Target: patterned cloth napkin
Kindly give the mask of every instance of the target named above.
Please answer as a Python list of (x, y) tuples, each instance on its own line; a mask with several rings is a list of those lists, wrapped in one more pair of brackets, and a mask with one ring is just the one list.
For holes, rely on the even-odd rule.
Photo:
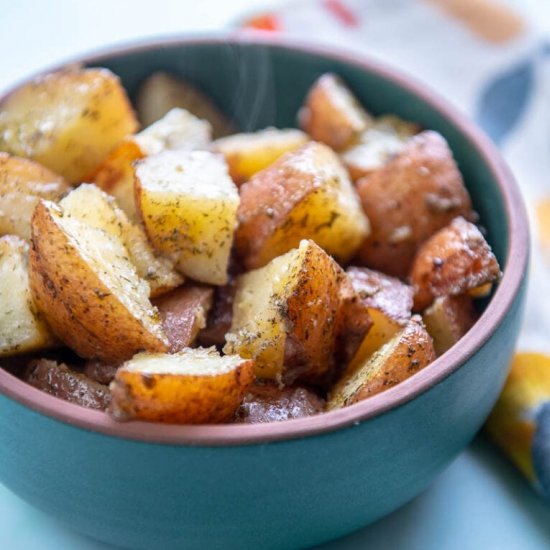
[[(408, 73), (436, 90), (480, 125), (501, 149), (520, 184), (529, 210), (533, 241), (530, 281), (525, 318), (510, 376), (500, 399), (487, 424), (488, 432), (540, 492), (550, 500), (550, 101), (550, 36), (534, 30), (535, 20), (519, 15), (504, 1), (487, 0), (302, 0), (287, 3), (273, 12), (259, 14), (245, 21), (243, 27), (281, 33), (359, 51)], [(550, 19), (550, 6), (546, 14)]]

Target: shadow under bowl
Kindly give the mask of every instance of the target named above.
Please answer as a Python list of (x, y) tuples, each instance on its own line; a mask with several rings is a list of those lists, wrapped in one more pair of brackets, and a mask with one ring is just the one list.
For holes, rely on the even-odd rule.
[(296, 43), (245, 34), (195, 38), (180, 38), (119, 49), (77, 60), (91, 66), (105, 66), (119, 75), (131, 96), (147, 75), (160, 69), (185, 77), (214, 98), (242, 129), (295, 126), (295, 117), (309, 86), (324, 71), (338, 72), (372, 113), (393, 113), (440, 132), (449, 142), (494, 251), (504, 268), (504, 276), (478, 322), (459, 343), (425, 369), (394, 388), (348, 408), (313, 417), (272, 424), (208, 426), (175, 426), (139, 423), (118, 424), (101, 412), (84, 409), (40, 392), (0, 369), (0, 480), (27, 501), (88, 536), (121, 546), (139, 548), (292, 548), (309, 546), (342, 536), (382, 517), (420, 493), (470, 441), (492, 408), (505, 379), (520, 324), (528, 257), (528, 231), (525, 211), (517, 186), (492, 144), (471, 123), (435, 95), (411, 79), (361, 57)]

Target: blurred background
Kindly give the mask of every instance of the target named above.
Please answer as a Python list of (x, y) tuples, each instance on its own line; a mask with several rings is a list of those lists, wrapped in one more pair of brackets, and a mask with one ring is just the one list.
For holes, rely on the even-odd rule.
[[(151, 0), (47, 0), (20, 0), (16, 2), (0, 0), (0, 91), (39, 70), (56, 65), (81, 54), (116, 44), (190, 32), (216, 31), (280, 33), (360, 52), (388, 63), (429, 85), (478, 123), (500, 147), (520, 183), (531, 215), (534, 247), (531, 280), (526, 318), (518, 349), (550, 353), (550, 137), (550, 2), (546, 0)], [(425, 494), (392, 515), (346, 539), (328, 545), (326, 549), (389, 548), (410, 550), (499, 548), (529, 550), (550, 548), (550, 509), (483, 434), (455, 462)], [(0, 549), (45, 549), (106, 550), (106, 546), (81, 537), (19, 500), (0, 485)]]

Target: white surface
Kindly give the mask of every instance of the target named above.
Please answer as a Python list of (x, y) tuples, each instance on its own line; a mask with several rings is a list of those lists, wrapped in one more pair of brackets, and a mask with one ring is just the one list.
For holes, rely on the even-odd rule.
[[(348, 538), (326, 547), (331, 549), (384, 548), (415, 550), (446, 550), (493, 549), (540, 550), (550, 548), (550, 512), (509, 465), (487, 444), (478, 442), (460, 457), (424, 495), (391, 516)], [(0, 0), (0, 50), (2, 54), (0, 73), (0, 89), (40, 69), (81, 53), (111, 44), (168, 33), (219, 29), (241, 18), (242, 14), (288, 3), (284, 0), (156, 0), (152, 1), (110, 0), (79, 1), (75, 0)], [(108, 548), (78, 535), (23, 502), (0, 485), (0, 548), (14, 550), (98, 550)], [(548, 0), (530, 0), (525, 4), (517, 0), (516, 5), (542, 7)], [(550, 27), (550, 19), (540, 18), (537, 27)]]

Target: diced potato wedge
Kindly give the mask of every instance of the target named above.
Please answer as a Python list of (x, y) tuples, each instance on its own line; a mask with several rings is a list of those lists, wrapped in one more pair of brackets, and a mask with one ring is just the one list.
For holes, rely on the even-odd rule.
[(361, 305), (365, 307), (372, 321), (372, 326), (361, 343), (348, 368), (352, 370), (362, 364), (379, 349), (393, 338), (408, 322), (411, 316), (411, 311), (413, 303), (413, 291), (411, 287), (397, 279), (376, 271), (365, 268), (351, 267), (346, 270), (352, 284), (360, 299)]
[(274, 384), (254, 384), (245, 396), (236, 414), (236, 422), (247, 423), (262, 423), (280, 421), (310, 416), (323, 412), (325, 403), (317, 394), (304, 387), (295, 387), (281, 388)]
[(315, 140), (323, 142), (335, 150), (340, 151), (355, 142), (371, 122), (371, 117), (363, 108), (343, 81), (333, 73), (325, 73), (313, 85), (310, 90), (303, 106), (298, 115), (300, 126)]
[(297, 246), (302, 239), (311, 239), (342, 263), (347, 262), (359, 248), (369, 232), (369, 223), (361, 208), (359, 200), (346, 172), (335, 153), (323, 144), (311, 142), (294, 152), (287, 153), (269, 167), (259, 172), (240, 188), (241, 202), (238, 213), (239, 223), (235, 237), (236, 250), (248, 270), (266, 265), (271, 260)]
[(342, 270), (339, 275), (339, 296), (340, 304), (336, 316), (335, 324), (336, 342), (335, 354), (337, 364), (340, 370), (343, 370), (357, 353), (367, 335), (373, 326), (373, 323), (367, 306), (361, 298), (361, 293), (357, 291), (350, 276)]
[(67, 70), (49, 74), (21, 87), (12, 93), (0, 106), (0, 149), (15, 155), (32, 159), (58, 173), (71, 183), (80, 182), (95, 170), (105, 156), (127, 136), (134, 133), (138, 125), (125, 91), (117, 76), (105, 69), (83, 69), (79, 70)]
[(35, 209), (32, 220), (32, 248), (30, 254), (29, 274), (31, 293), (37, 307), (55, 334), (71, 348), (84, 358), (98, 358), (107, 363), (117, 364), (131, 357), (138, 351), (143, 350), (164, 352), (170, 346), (162, 330), (158, 312), (149, 301), (149, 285), (139, 277), (134, 266), (128, 258), (128, 252), (121, 241), (112, 234), (72, 217), (66, 216), (62, 208), (48, 201), (41, 200)]
[(477, 319), (477, 315), (471, 297), (467, 295), (459, 296), (443, 296), (436, 298), (432, 305), (424, 311), (422, 317), (427, 330), (433, 340), (435, 350), (438, 356), (442, 354), (453, 346), (473, 325)]
[(170, 352), (174, 353), (192, 345), (199, 331), (205, 327), (208, 313), (212, 305), (213, 297), (213, 288), (194, 286), (184, 286), (171, 292), (154, 301), (154, 305), (158, 308), (164, 332), (170, 342)]
[(412, 266), (410, 277), (414, 290), (414, 311), (421, 311), (430, 305), (436, 297), (449, 295), (454, 296), (463, 294), (474, 288), (496, 281), (500, 278), (501, 274), (498, 262), (487, 242), (477, 227), (463, 218), (458, 216), (450, 224), (437, 232), (420, 248)]
[(63, 178), (44, 167), (36, 163), (26, 159), (11, 156), (0, 152), (0, 235), (9, 234), (18, 236), (26, 240), (30, 240), (30, 222), (33, 210), (40, 198), (56, 201), (67, 191), (68, 187)]
[(239, 276), (234, 304), (231, 330), (226, 336), (225, 353), (233, 353), (255, 360), (257, 377), (291, 383), (297, 380), (308, 382), (324, 378), (334, 368), (335, 318), (339, 305), (339, 266), (320, 248), (312, 241), (302, 241), (299, 247), (275, 259), (263, 268)]
[(235, 128), (227, 116), (202, 92), (197, 88), (189, 83), (172, 75), (162, 72), (157, 72), (148, 77), (140, 87), (136, 102), (139, 118), (144, 125), (148, 125), (158, 120), (173, 108), (180, 108), (185, 109), (200, 118), (208, 121), (212, 125), (214, 137), (218, 137), (235, 133)]
[(234, 355), (220, 356), (214, 349), (186, 349), (174, 355), (142, 353), (125, 363), (117, 372), (114, 380), (111, 384), (112, 400), (110, 413), (117, 420), (128, 420), (132, 419), (158, 422), (190, 424), (222, 423), (230, 420), (234, 415), (246, 391), (254, 379), (253, 362)]
[(227, 273), (234, 231), (236, 226), (239, 201), (238, 191), (228, 174), (226, 164), (222, 157), (207, 151), (167, 151), (139, 161), (136, 170), (136, 203), (147, 233), (154, 246), (173, 260), (181, 272), (197, 281), (218, 285), (226, 284), (228, 278)]
[(14, 236), (0, 237), (0, 356), (4, 356), (34, 351), (53, 346), (55, 340), (46, 324), (39, 315), (32, 302), (29, 288), (28, 259), (29, 248), (27, 243), (18, 237)]
[(369, 174), (381, 167), (403, 150), (405, 143), (420, 130), (418, 125), (401, 119), (393, 115), (385, 115), (374, 120), (360, 136), (358, 142), (353, 144), (341, 153), (341, 157), (353, 181)]
[(372, 356), (352, 370), (348, 370), (331, 391), (327, 404), (327, 411), (351, 405), (393, 387), (425, 367), (436, 358), (431, 338), (425, 329), (419, 316), (413, 316), (406, 326)]
[(470, 220), (474, 218), (470, 198), (449, 148), (443, 137), (432, 131), (426, 131), (408, 140), (401, 153), (378, 170), (357, 182), (357, 188), (365, 211), (371, 223), (372, 230), (356, 257), (361, 264), (404, 279), (408, 274), (418, 247), (434, 233), (446, 225), (456, 216), (463, 216)]
[(72, 370), (63, 363), (59, 364), (53, 360), (41, 359), (31, 362), (26, 372), (24, 378), (27, 383), (51, 395), (87, 408), (105, 410), (110, 402), (110, 392), (108, 386), (99, 383), (91, 379), (86, 375)]
[(150, 296), (155, 297), (167, 292), (183, 283), (183, 277), (174, 270), (173, 264), (169, 259), (156, 256), (141, 226), (131, 222), (123, 211), (118, 207), (113, 199), (94, 185), (88, 184), (83, 184), (66, 196), (60, 203), (65, 215), (73, 218), (110, 234), (121, 241), (128, 251), (130, 260), (136, 268), (138, 276), (146, 281), (150, 288)]
[(270, 165), (285, 153), (296, 150), (309, 141), (309, 137), (302, 131), (295, 129), (287, 129), (267, 128), (260, 131), (249, 133), (239, 133), (216, 140), (213, 144), (213, 150), (224, 155), (229, 167), (229, 172), (234, 182), (239, 185), (247, 181), (256, 173)]
[(213, 305), (209, 313), (206, 325), (199, 333), (197, 338), (199, 343), (204, 347), (212, 347), (210, 346), (222, 347), (225, 343), (225, 337), (231, 328), (234, 299), (237, 287), (237, 278), (231, 277), (226, 285), (216, 287), (214, 291)]
[(165, 150), (188, 150), (206, 148), (211, 140), (211, 128), (208, 122), (199, 119), (187, 111), (180, 109), (172, 109), (162, 118), (138, 134), (127, 138), (107, 156), (91, 179), (105, 191), (114, 196), (120, 206), (132, 220), (137, 219), (134, 192), (134, 162), (150, 155), (157, 154)]

